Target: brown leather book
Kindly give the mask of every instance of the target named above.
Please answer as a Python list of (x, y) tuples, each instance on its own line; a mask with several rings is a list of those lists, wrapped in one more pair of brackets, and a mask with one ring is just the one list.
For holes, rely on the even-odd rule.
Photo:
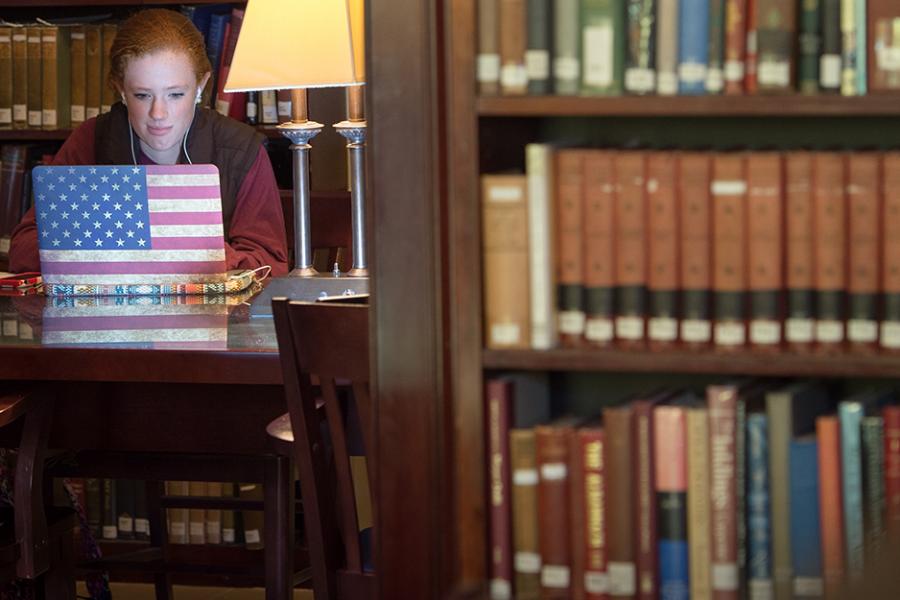
[(501, 67), (499, 42), (500, 34), (500, 25), (499, 4), (501, 0), (483, 0), (478, 2), (477, 21), (478, 32), (476, 62), (476, 79), (478, 83), (478, 93), (482, 96), (491, 96), (498, 95), (500, 91), (500, 71)]
[(633, 494), (634, 465), (633, 460), (633, 411), (630, 403), (620, 406), (603, 408), (603, 418), (606, 434), (605, 463), (608, 483), (606, 497), (607, 501), (608, 561), (607, 567), (609, 586), (609, 599), (622, 600), (634, 598), (636, 591), (635, 542), (634, 535), (635, 500)]
[(482, 227), (485, 340), (485, 345), (490, 348), (528, 348), (530, 344), (530, 326), (528, 270), (528, 217), (526, 179), (525, 175), (482, 175)]
[(112, 87), (107, 85), (110, 66), (110, 51), (114, 40), (117, 34), (117, 24), (113, 23), (104, 23), (102, 26), (102, 63), (101, 94), (100, 113), (108, 112), (111, 108), (112, 104), (119, 99)]
[(607, 591), (606, 522), (604, 443), (604, 431), (598, 422), (578, 429), (572, 439), (570, 462), (572, 469), (571, 493), (572, 567), (572, 600), (605, 600)]
[(896, 547), (900, 542), (900, 406), (889, 406), (884, 408), (882, 413), (884, 420), (884, 459), (886, 520), (889, 543)]
[(679, 336), (684, 345), (706, 345), (712, 340), (712, 329), (710, 315), (711, 263), (712, 233), (710, 188), (711, 178), (711, 159), (709, 153), (695, 152), (682, 152), (679, 161), (678, 194), (679, 199), (680, 273), (681, 296), (680, 303), (681, 322)]
[(556, 248), (558, 328), (560, 341), (563, 346), (577, 346), (582, 342), (585, 326), (585, 310), (583, 301), (584, 287), (584, 276), (583, 217), (584, 171), (583, 164), (585, 151), (577, 149), (561, 149), (556, 154), (556, 223), (555, 242)]
[(847, 323), (846, 335), (849, 342), (860, 347), (875, 347), (878, 340), (878, 300), (880, 265), (881, 173), (881, 156), (875, 152), (851, 152), (847, 157), (847, 208), (849, 217), (847, 286), (848, 290)]
[(647, 338), (653, 346), (666, 346), (674, 344), (678, 340), (679, 248), (677, 183), (678, 167), (677, 153), (669, 151), (648, 153), (646, 166), (647, 174), (646, 188), (647, 192), (648, 250), (647, 280), (648, 298)]
[(613, 152), (603, 150), (589, 150), (584, 157), (584, 230), (584, 253), (585, 311), (586, 315), (585, 338), (588, 343), (601, 346), (610, 344), (614, 338), (614, 301), (616, 280), (614, 260), (615, 252), (615, 190)]
[(749, 291), (749, 340), (752, 345), (765, 348), (777, 347), (781, 343), (783, 270), (783, 186), (784, 180), (781, 154), (776, 152), (752, 152), (747, 155), (747, 240), (748, 244), (747, 261), (747, 280)]
[(753, 0), (727, 0), (725, 10), (725, 86), (724, 90), (726, 94), (744, 94), (745, 64), (745, 58), (747, 39), (747, 2)]
[(883, 198), (881, 217), (881, 226), (884, 233), (881, 239), (881, 256), (883, 261), (881, 271), (882, 296), (881, 301), (881, 322), (879, 336), (880, 347), (890, 350), (900, 349), (900, 236), (886, 234), (887, 232), (900, 231), (900, 152), (892, 151), (883, 154), (882, 188)]
[(584, 581), (586, 553), (585, 548), (586, 528), (585, 505), (586, 488), (585, 465), (585, 458), (581, 445), (582, 428), (578, 428), (569, 439), (570, 444), (568, 469), (570, 474), (569, 489), (569, 509), (571, 585), (569, 595), (570, 600), (585, 600), (585, 588)]
[(744, 93), (752, 95), (759, 92), (758, 69), (758, 48), (759, 8), (759, 0), (746, 0), (746, 49), (744, 59), (745, 68), (744, 81)]
[(27, 47), (26, 53), (27, 63), (27, 124), (29, 128), (41, 128), (42, 124), (42, 72), (41, 49), (41, 38), (42, 32), (40, 27), (26, 27)]
[(514, 589), (516, 600), (537, 600), (540, 596), (541, 558), (539, 544), (538, 511), (537, 489), (539, 480), (536, 459), (535, 434), (533, 429), (514, 429), (509, 432), (510, 457), (512, 476), (512, 515)]
[(737, 600), (739, 596), (739, 567), (738, 563), (736, 470), (737, 466), (736, 438), (737, 434), (737, 410), (739, 387), (733, 384), (708, 386), (706, 392), (709, 422), (710, 455), (711, 539), (711, 552), (712, 596), (715, 600)]
[(785, 270), (786, 296), (785, 341), (792, 346), (808, 346), (814, 341), (813, 245), (812, 156), (807, 152), (788, 152), (785, 157), (785, 168), (786, 186), (785, 191), (786, 263)]
[(0, 129), (10, 129), (13, 125), (13, 59), (12, 38), (13, 28), (10, 27), (0, 26)]
[(526, 93), (528, 80), (525, 65), (526, 35), (526, 17), (525, 0), (499, 0), (499, 17), (500, 27), (499, 32), (500, 64), (500, 87), (502, 95), (522, 95)]
[(569, 599), (571, 588), (571, 537), (569, 487), (570, 483), (569, 464), (570, 439), (574, 434), (577, 420), (571, 417), (564, 417), (546, 425), (537, 426), (535, 430), (537, 463), (539, 472), (538, 499), (539, 542), (542, 563), (541, 572), (541, 599)]
[(615, 331), (616, 340), (623, 345), (641, 345), (645, 339), (646, 269), (646, 198), (645, 173), (646, 153), (639, 151), (619, 151), (614, 154), (614, 166), (616, 181), (616, 195), (615, 225), (616, 237), (615, 260), (616, 269), (615, 276), (617, 285)]
[(70, 77), (71, 89), (70, 123), (73, 128), (85, 121), (86, 95), (86, 70), (87, 66), (86, 51), (85, 26), (79, 25), (71, 28), (70, 33)]
[(815, 340), (819, 347), (837, 347), (845, 341), (845, 307), (846, 279), (845, 274), (847, 250), (845, 179), (845, 160), (843, 154), (831, 152), (816, 152), (813, 157), (814, 239), (814, 285), (816, 296)]
[(70, 30), (66, 27), (41, 27), (42, 48), (42, 128), (46, 130), (66, 129), (71, 126)]
[(743, 153), (718, 153), (713, 155), (713, 167), (711, 187), (712, 201), (713, 260), (712, 279), (714, 310), (713, 340), (718, 348), (740, 348), (746, 342), (745, 320), (746, 268), (746, 187), (745, 162)]
[(845, 550), (843, 516), (843, 502), (841, 468), (840, 429), (838, 419), (834, 414), (816, 418), (816, 431), (818, 447), (818, 457), (820, 513), (823, 576), (826, 598), (835, 599), (842, 597), (845, 572), (844, 561)]
[(755, 0), (757, 5), (756, 12), (759, 16), (756, 35), (757, 41), (757, 78), (759, 91), (769, 93), (787, 93), (793, 90), (796, 77), (796, 64), (794, 52), (797, 29), (797, 3), (793, 0)]
[(510, 413), (514, 391), (512, 380), (493, 378), (485, 381), (485, 390), (487, 457), (487, 469), (489, 480), (489, 511), (490, 523), (489, 536), (490, 558), (490, 582), (491, 598), (502, 599), (512, 597), (512, 559), (510, 453), (509, 441)]
[(900, 40), (900, 5), (895, 0), (868, 0), (867, 9), (868, 20), (867, 39), (868, 93), (897, 91), (900, 87)]
[(85, 80), (85, 118), (89, 119), (99, 115), (101, 102), (101, 90), (105, 83), (101, 81), (103, 72), (102, 55), (102, 30), (100, 25), (89, 24), (84, 26), (85, 30), (86, 69)]
[(13, 127), (17, 129), (23, 129), (28, 127), (27, 116), (28, 86), (27, 33), (25, 28), (13, 28), (11, 37), (13, 61), (12, 65), (13, 73)]

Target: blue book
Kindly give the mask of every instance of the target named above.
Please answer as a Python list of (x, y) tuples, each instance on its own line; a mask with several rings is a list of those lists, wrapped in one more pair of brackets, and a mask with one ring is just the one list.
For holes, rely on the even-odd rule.
[(231, 16), (229, 12), (225, 14), (212, 14), (210, 18), (209, 32), (206, 41), (206, 49), (212, 68), (210, 83), (211, 97), (211, 102), (214, 102), (218, 83), (217, 82), (218, 68), (223, 50), (226, 27), (230, 22)]
[(746, 486), (747, 500), (747, 576), (751, 596), (755, 596), (753, 589), (772, 589), (772, 580), (771, 530), (768, 455), (768, 427), (766, 413), (750, 413), (746, 420), (747, 468)]
[(679, 4), (679, 39), (678, 90), (680, 95), (698, 95), (707, 93), (705, 85), (708, 65), (709, 15), (709, 0), (682, 0)]
[(821, 596), (823, 592), (823, 573), (819, 516), (818, 451), (816, 437), (814, 435), (792, 440), (790, 446), (790, 473), (791, 553), (794, 575), (793, 589), (796, 597), (814, 597)]
[(210, 27), (211, 16), (214, 14), (231, 14), (232, 4), (221, 4), (187, 5), (181, 7), (181, 13), (188, 17), (201, 34), (207, 39)]

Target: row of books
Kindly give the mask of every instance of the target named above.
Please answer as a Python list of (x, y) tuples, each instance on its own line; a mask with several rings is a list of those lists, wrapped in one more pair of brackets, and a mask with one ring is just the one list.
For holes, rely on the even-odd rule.
[(840, 348), (846, 343), (890, 349), (900, 348), (900, 248), (892, 232), (900, 228), (900, 197), (896, 180), (900, 169), (900, 152), (717, 152), (578, 149), (531, 143), (526, 148), (526, 174), (483, 174), (482, 185), (485, 343), (487, 347), (547, 349), (558, 345), (676, 343), (734, 348), (750, 345), (773, 348), (785, 343)]
[(481, 95), (576, 95), (656, 94), (667, 95), (782, 93), (792, 91), (807, 93), (838, 93), (849, 96), (900, 89), (900, 6), (891, 0), (579, 0), (488, 0), (478, 2), (477, 79)]
[(695, 600), (752, 598), (845, 597), (844, 590), (873, 577), (897, 578), (884, 568), (888, 543), (900, 544), (900, 411), (894, 391), (876, 390), (853, 394), (840, 400), (819, 383), (747, 380), (711, 385), (701, 393), (668, 391), (645, 394), (605, 408), (595, 420), (564, 417), (545, 423), (527, 421), (539, 412), (528, 406), (524, 417), (516, 412), (524, 405), (514, 378), (488, 379), (486, 396), (490, 523), (491, 595), (496, 599), (691, 598)]
[(43, 143), (34, 143), (30, 144), (0, 144), (0, 257), (8, 257), (11, 232), (31, 205), (31, 190), (30, 171), (35, 165), (48, 163), (56, 149), (54, 145)]
[[(146, 482), (141, 480), (118, 480), (94, 478), (72, 478), (65, 481), (84, 509), (87, 523), (97, 540), (150, 540), (150, 521), (148, 517), (146, 498)], [(243, 511), (195, 508), (171, 508), (167, 510), (168, 542), (174, 544), (240, 544), (252, 549), (262, 548), (262, 514), (258, 511)], [(262, 487), (256, 484), (235, 484), (227, 483), (170, 481), (165, 484), (166, 494), (170, 496), (208, 497), (231, 496), (258, 500), (262, 498)], [(56, 502), (68, 506), (68, 499), (63, 489), (57, 485)], [(62, 484), (62, 480), (56, 480), (56, 484)]]

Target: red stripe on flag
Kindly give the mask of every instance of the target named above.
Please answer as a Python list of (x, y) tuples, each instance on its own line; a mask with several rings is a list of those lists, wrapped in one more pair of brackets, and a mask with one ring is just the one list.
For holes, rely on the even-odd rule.
[(173, 175), (196, 174), (218, 174), (218, 170), (216, 166), (211, 164), (200, 164), (196, 165), (146, 165), (146, 173), (153, 175)]
[(223, 248), (223, 238), (214, 236), (212, 237), (162, 237), (151, 239), (151, 245), (153, 249), (219, 249)]
[(41, 262), (42, 272), (47, 275), (63, 274), (67, 275), (86, 274), (97, 275), (182, 274), (211, 274), (226, 272), (225, 261), (190, 261), (178, 262), (174, 261), (152, 262), (98, 262)]
[(190, 225), (213, 224), (223, 224), (222, 214), (218, 212), (151, 212), (149, 218), (151, 225)]
[(219, 198), (220, 192), (219, 186), (214, 185), (210, 186), (174, 186), (148, 185), (147, 190), (148, 199), (202, 199)]

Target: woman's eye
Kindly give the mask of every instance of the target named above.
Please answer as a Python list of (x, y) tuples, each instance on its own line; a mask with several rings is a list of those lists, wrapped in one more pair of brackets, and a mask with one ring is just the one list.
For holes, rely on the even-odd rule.
[(145, 100), (145, 99), (149, 98), (149, 94), (143, 93), (135, 93), (134, 96), (139, 100)]
[(182, 98), (185, 94), (182, 92), (175, 92), (170, 95), (174, 98), (177, 99), (178, 99)]

